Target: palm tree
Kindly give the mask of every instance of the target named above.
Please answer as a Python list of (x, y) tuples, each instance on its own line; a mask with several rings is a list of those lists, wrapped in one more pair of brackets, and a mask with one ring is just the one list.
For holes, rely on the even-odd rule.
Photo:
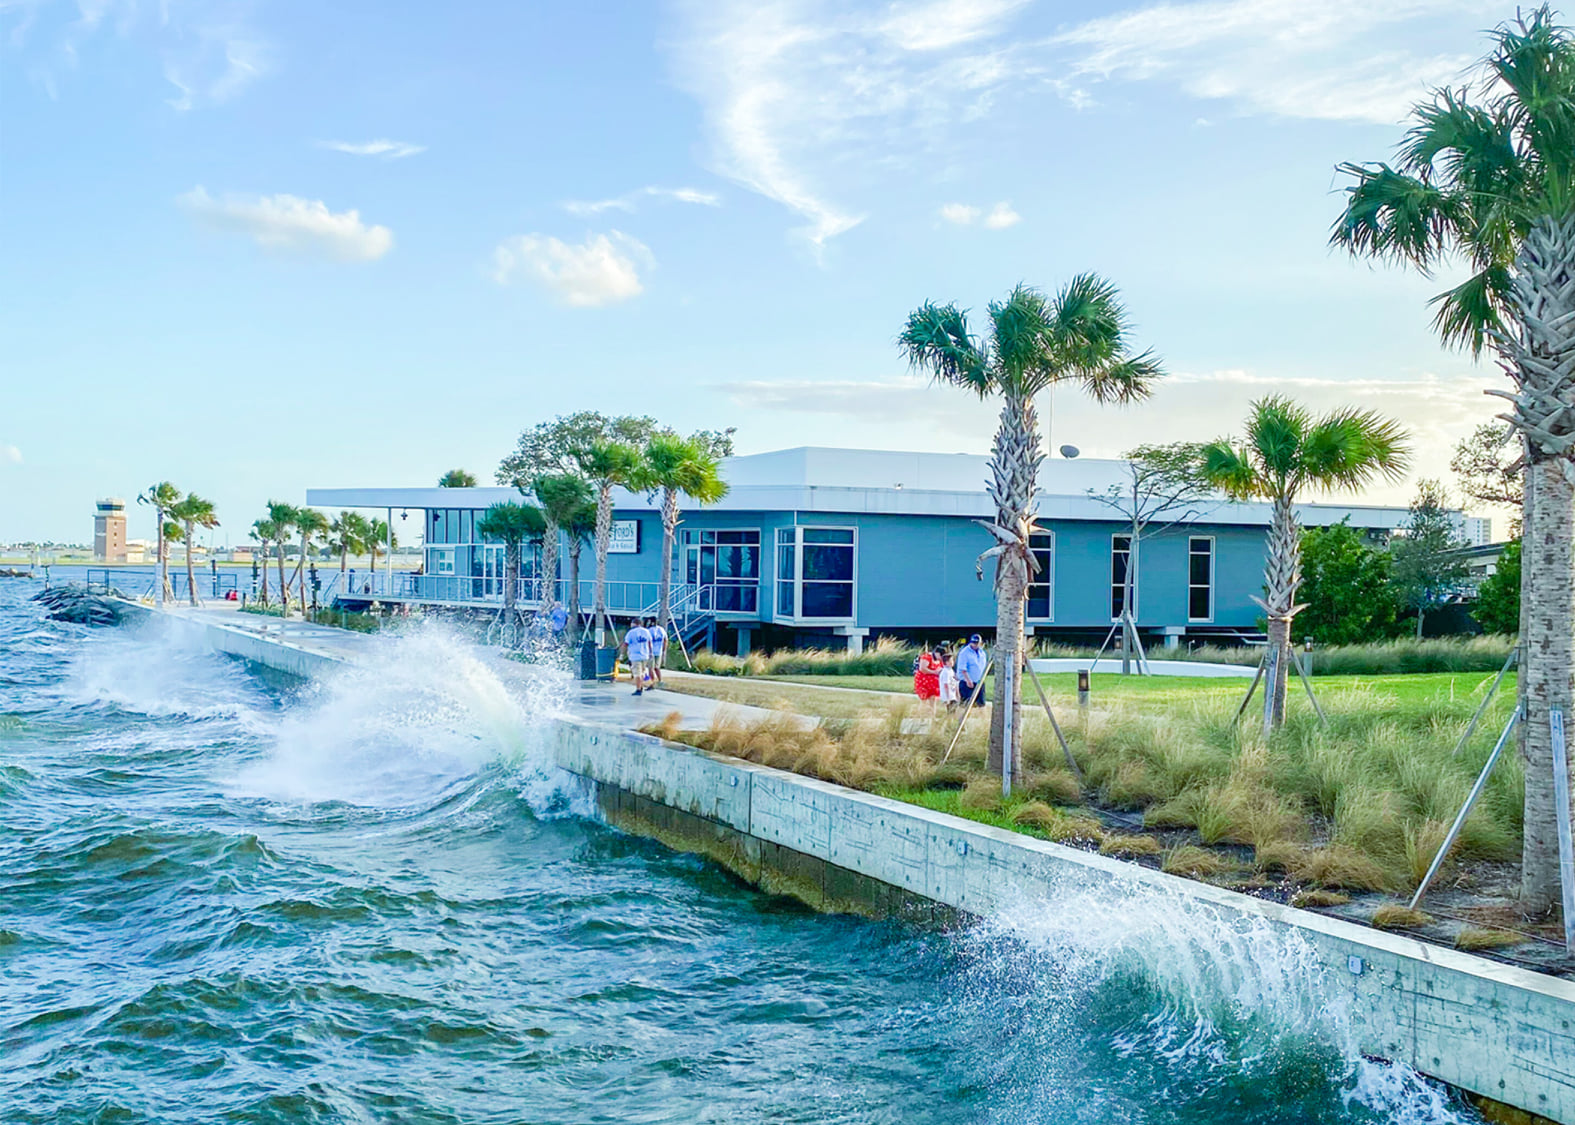
[(367, 520), (360, 513), (342, 510), (329, 525), (330, 548), (338, 553), (340, 561), (340, 589), (344, 592), (349, 556), (365, 551), (369, 527)]
[(695, 439), (660, 432), (652, 436), (645, 449), (642, 463), (632, 482), (634, 489), (662, 493), (661, 510), (663, 537), (658, 598), (658, 622), (665, 627), (670, 619), (671, 579), (677, 527), (680, 521), (679, 497), (684, 494), (702, 505), (720, 501), (729, 491), (719, 472), (719, 462), (707, 445)]
[(530, 488), (540, 505), (545, 521), (543, 544), (542, 570), (545, 581), (542, 598), (543, 608), (549, 608), (557, 599), (557, 582), (560, 539), (561, 532), (578, 510), (591, 503), (593, 493), (585, 479), (574, 473), (542, 474), (531, 481)]
[(1059, 383), (1074, 383), (1100, 403), (1127, 403), (1147, 397), (1162, 371), (1152, 353), (1132, 354), (1129, 325), (1114, 286), (1094, 274), (1078, 275), (1051, 298), (1020, 284), (1005, 300), (989, 304), (990, 337), (983, 342), (971, 335), (965, 310), (927, 303), (911, 314), (897, 344), (909, 363), (938, 381), (972, 391), (982, 399), (999, 396), (1003, 403), (991, 457), (987, 491), (997, 510), (994, 521), (980, 521), (997, 542), (978, 559), (996, 558), (997, 633), (994, 660), (997, 671), (1011, 670), (1012, 694), (992, 710), (989, 767), (999, 771), (1006, 750), (1007, 706), (1011, 706), (1011, 760), (1014, 777), (1022, 775), (1021, 731), (1016, 690), (1026, 647), (1023, 632), (1029, 577), (1037, 565), (1029, 543), (1034, 532), (1037, 473), (1043, 458), (1034, 398)]
[(276, 554), (278, 581), (280, 587), (282, 612), (286, 618), (289, 614), (289, 589), (285, 579), (285, 546), (290, 535), (295, 528), (299, 515), (299, 510), (287, 503), (270, 500), (267, 504), (269, 519), (276, 531)]
[(257, 519), (250, 528), (250, 536), (261, 545), (262, 557), (261, 561), (262, 573), (262, 581), (260, 591), (261, 602), (265, 606), (269, 605), (267, 575), (267, 568), (270, 544), (283, 538), (279, 529), (272, 519)]
[(580, 627), (580, 588), (581, 558), (583, 546), (595, 534), (598, 523), (598, 506), (588, 498), (577, 507), (569, 511), (563, 519), (561, 525), (567, 539), (569, 560), (568, 578), (569, 594), (566, 608), (569, 615), (571, 633), (570, 641), (578, 640)]
[(1252, 403), (1244, 443), (1222, 438), (1203, 447), (1199, 454), (1202, 480), (1237, 500), (1264, 499), (1273, 504), (1265, 570), (1265, 597), (1258, 600), (1268, 616), (1269, 665), (1275, 672), (1265, 688), (1271, 695), (1267, 714), (1273, 726), (1283, 722), (1289, 674), (1291, 623), (1301, 606), (1294, 601), (1300, 582), (1300, 529), (1294, 507), (1298, 494), (1306, 488), (1325, 491), (1356, 490), (1379, 476), (1392, 481), (1401, 478), (1410, 459), (1406, 435), (1398, 423), (1370, 411), (1338, 410), (1315, 419), (1306, 408), (1283, 396), (1270, 396)]
[(170, 509), (169, 514), (182, 524), (186, 548), (185, 557), (189, 604), (196, 608), (199, 603), (195, 590), (193, 550), (195, 543), (195, 527), (212, 528), (218, 526), (219, 522), (212, 502), (192, 493), (185, 496)]
[[(372, 586), (376, 589), (376, 569), (379, 552), (386, 546), (390, 551), (399, 544), (391, 531), (389, 523), (382, 519), (374, 519), (368, 522), (367, 546), (370, 554)], [(392, 561), (391, 556), (387, 562), (391, 573)]]
[(311, 508), (302, 508), (297, 511), (294, 527), (300, 532), (300, 553), (295, 573), (292, 580), (298, 582), (300, 604), (304, 616), (307, 610), (308, 597), (306, 586), (306, 570), (312, 539), (327, 533), (330, 527), (330, 521), (322, 512)]
[(612, 492), (614, 487), (630, 485), (640, 470), (642, 459), (641, 451), (632, 445), (619, 441), (597, 440), (576, 456), (580, 469), (597, 489), (597, 513), (595, 533), (595, 575), (593, 611), (599, 645), (603, 642), (608, 623), (606, 600), (606, 573), (613, 513)]
[(1513, 388), (1488, 392), (1510, 401), (1501, 418), (1521, 433), (1525, 470), (1522, 577), (1522, 756), (1525, 763), (1522, 905), (1531, 912), (1548, 910), (1558, 897), (1557, 814), (1553, 780), (1553, 712), (1568, 716), (1575, 701), (1571, 691), (1575, 628), (1575, 411), (1575, 231), (1575, 37), (1544, 7), (1494, 30), (1479, 89), (1441, 90), (1416, 110), (1396, 164), (1343, 164), (1340, 170), (1356, 179), (1330, 240), (1351, 253), (1412, 266), (1426, 275), (1450, 255), (1466, 259), (1474, 272), (1468, 279), (1434, 298), (1436, 329), (1446, 342), (1478, 354), (1491, 345)]
[(138, 503), (150, 505), (155, 508), (157, 529), (157, 602), (161, 607), (167, 600), (174, 600), (167, 573), (167, 540), (165, 532), (167, 514), (181, 498), (182, 492), (168, 480), (152, 485), (137, 497)]
[(512, 502), (502, 502), (490, 506), (476, 524), (477, 533), (487, 538), (500, 540), (505, 544), (504, 627), (503, 642), (510, 647), (518, 646), (520, 638), (516, 605), (517, 589), (520, 577), (521, 544), (528, 539), (542, 536), (547, 524), (540, 509)]
[(477, 479), (474, 474), (462, 469), (451, 469), (443, 474), (438, 481), (438, 487), (445, 488), (472, 488), (477, 486)]

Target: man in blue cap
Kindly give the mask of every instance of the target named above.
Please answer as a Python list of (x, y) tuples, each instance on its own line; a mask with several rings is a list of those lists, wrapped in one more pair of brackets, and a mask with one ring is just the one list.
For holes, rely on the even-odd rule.
[(965, 705), (971, 698), (975, 705), (986, 705), (988, 701), (985, 686), (985, 675), (988, 664), (987, 654), (983, 648), (981, 635), (975, 632), (970, 637), (967, 645), (960, 650), (956, 659), (956, 669), (961, 697)]

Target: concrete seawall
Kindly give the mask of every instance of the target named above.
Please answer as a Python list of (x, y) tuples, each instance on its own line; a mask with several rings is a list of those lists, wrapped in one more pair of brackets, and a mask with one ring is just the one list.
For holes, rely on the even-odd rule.
[[(1566, 981), (1255, 898), (790, 773), (701, 752), (591, 721), (555, 719), (545, 729), (552, 758), (560, 767), (589, 780), (609, 823), (685, 851), (702, 854), (768, 890), (792, 895), (819, 909), (944, 922), (962, 915), (988, 916), (1035, 901), (1054, 911), (1056, 898), (1080, 887), (1161, 895), (1187, 909), (1212, 912), (1225, 924), (1242, 918), (1259, 919), (1288, 940), (1301, 939), (1324, 967), (1324, 994), (1345, 1010), (1354, 1044), (1365, 1054), (1394, 1060), (1472, 1093), (1566, 1125), (1575, 1125), (1575, 982)], [(346, 660), (233, 628), (179, 619), (214, 649), (294, 676), (319, 676)]]

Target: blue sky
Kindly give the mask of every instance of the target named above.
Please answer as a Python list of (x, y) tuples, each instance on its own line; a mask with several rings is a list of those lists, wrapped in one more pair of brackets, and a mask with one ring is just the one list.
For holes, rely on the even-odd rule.
[(994, 424), (992, 410), (907, 374), (891, 343), (907, 311), (930, 297), (979, 308), (1020, 281), (1051, 288), (1083, 269), (1105, 274), (1123, 291), (1141, 343), (1161, 354), (1171, 375), (1149, 403), (1124, 411), (1096, 408), (1064, 392), (1051, 404), (1052, 442), (1110, 456), (1138, 442), (1206, 438), (1229, 432), (1253, 396), (1283, 389), (1321, 408), (1352, 402), (1398, 415), (1414, 430), (1420, 471), (1442, 475), (1451, 443), (1494, 412), (1481, 390), (1499, 377), (1433, 342), (1425, 300), (1445, 283), (1351, 262), (1325, 248), (1339, 202), (1336, 162), (1387, 156), (1408, 106), (1434, 84), (1459, 81), (1511, 4), (1439, 0), (1236, 0), (1135, 4), (992, 0), (456, 4), (0, 0), (0, 539), (87, 539), (95, 496), (128, 495), (164, 477), (216, 500), (227, 536), (237, 542), (269, 496), (299, 500), (307, 486), (426, 484), (455, 465), (487, 477), (523, 427), (573, 409), (652, 413), (680, 428), (736, 426), (743, 453), (803, 443), (983, 452)]

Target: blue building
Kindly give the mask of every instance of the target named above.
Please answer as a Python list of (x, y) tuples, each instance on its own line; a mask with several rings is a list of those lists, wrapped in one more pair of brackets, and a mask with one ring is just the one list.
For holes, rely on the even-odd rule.
[[(994, 514), (983, 488), (988, 463), (980, 456), (803, 447), (727, 459), (722, 468), (731, 490), (723, 502), (684, 510), (672, 572), (674, 614), (684, 632), (723, 651), (811, 644), (861, 648), (866, 638), (884, 635), (940, 640), (994, 628), (995, 614), (990, 565), (977, 578), (975, 559), (994, 542), (976, 520)], [(1173, 645), (1185, 639), (1238, 637), (1257, 631), (1269, 505), (1221, 501), (1204, 502), (1186, 523), (1142, 536), (1135, 573), (1134, 617), (1144, 637)], [(1047, 459), (1041, 472), (1036, 551), (1041, 565), (1030, 592), (1027, 626), (1034, 634), (1097, 642), (1121, 614), (1125, 573), (1131, 558), (1130, 529), (1120, 513), (1098, 498), (1131, 480), (1124, 461)], [(520, 496), (508, 487), (471, 488), (337, 488), (308, 490), (307, 503), (318, 508), (382, 509), (406, 541), (419, 528), (425, 545), (422, 571), (334, 593), (343, 601), (390, 600), (469, 609), (496, 607), (502, 599), (504, 547), (476, 534), (475, 525), (488, 505)], [(615, 495), (614, 542), (608, 565), (608, 608), (620, 619), (655, 610), (663, 533), (656, 498), (619, 490)], [(1341, 522), (1384, 536), (1406, 520), (1404, 508), (1304, 503), (1298, 511), (1306, 527)], [(540, 546), (527, 550), (519, 598), (528, 607), (571, 601), (565, 542), (560, 572), (550, 588), (540, 570)], [(579, 606), (590, 612), (594, 557), (588, 545), (583, 550)]]

